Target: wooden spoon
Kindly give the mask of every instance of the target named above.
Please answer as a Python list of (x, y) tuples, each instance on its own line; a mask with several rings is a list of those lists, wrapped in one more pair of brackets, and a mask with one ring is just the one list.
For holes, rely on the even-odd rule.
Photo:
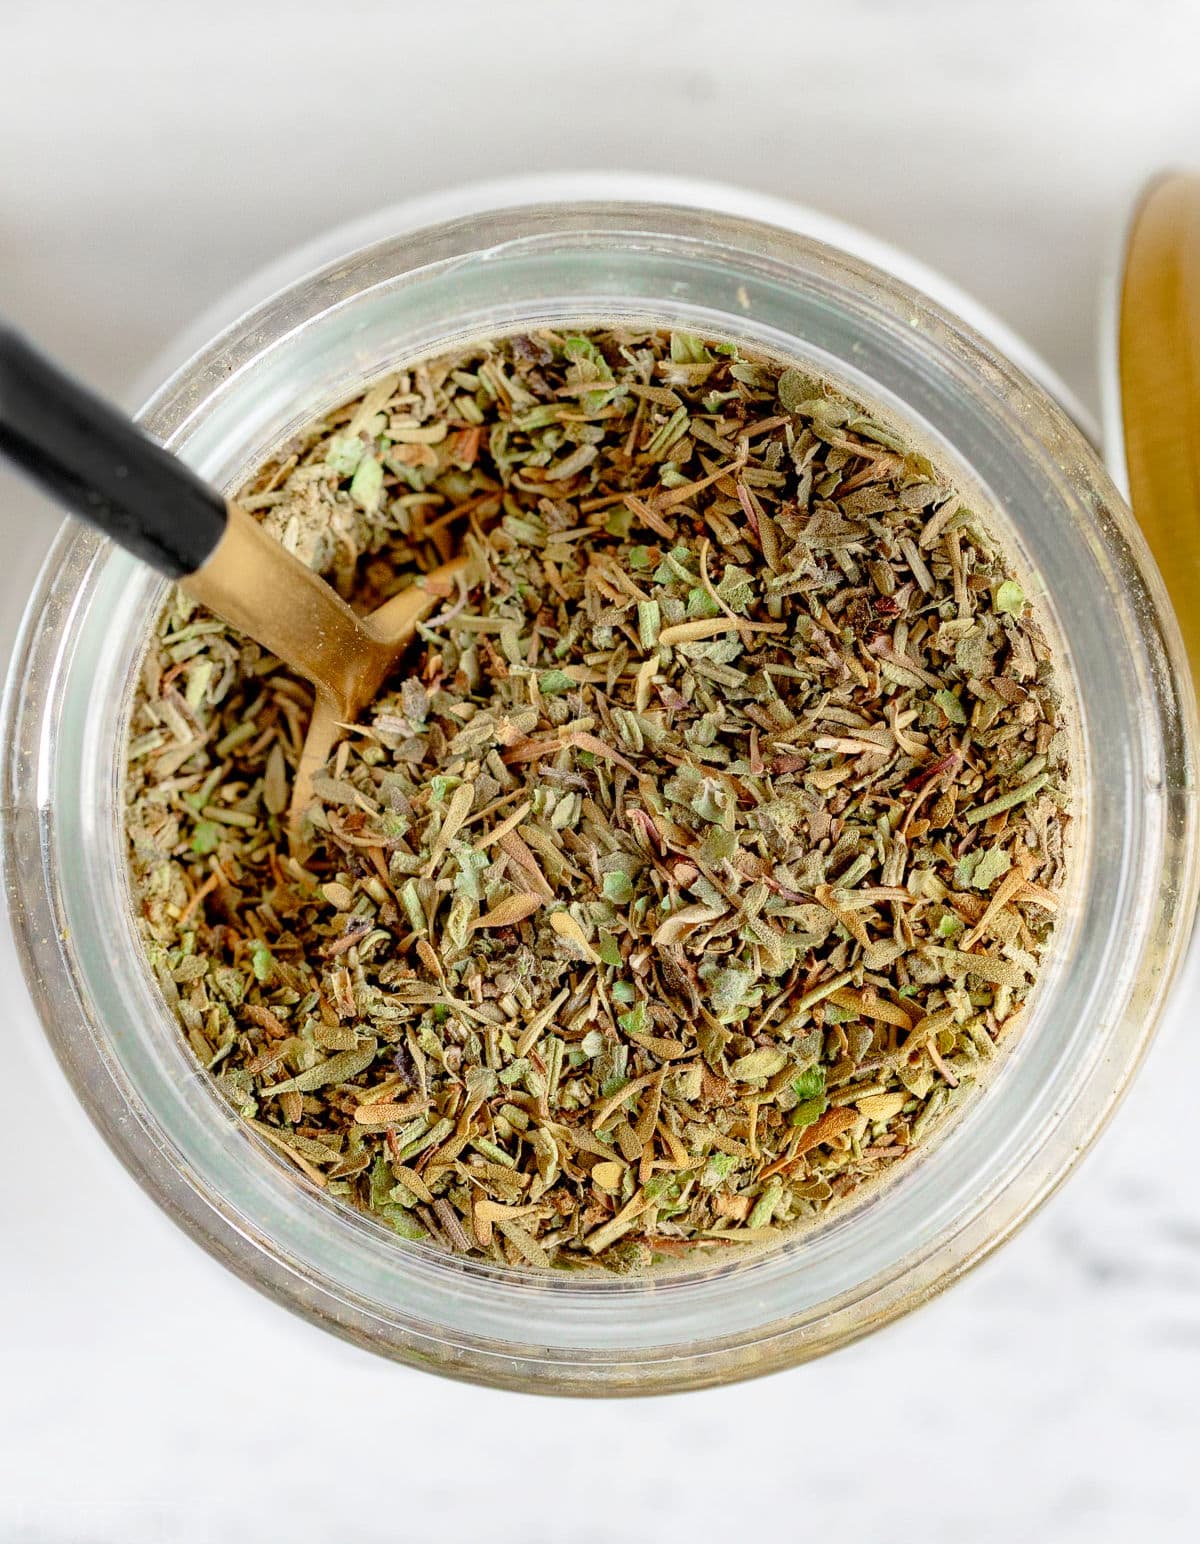
[(123, 415), (54, 365), (18, 334), (0, 325), (0, 452), (73, 514), (105, 532), (226, 621), (257, 641), (316, 687), (316, 703), (293, 786), (288, 823), (292, 846), (303, 846), (303, 820), (312, 798), (313, 778), (328, 759), (343, 730), (375, 696), (411, 643), (418, 623), (467, 578), (468, 559), (459, 557), (414, 582), (369, 615), (360, 618), (323, 580), (273, 538), (242, 508), (227, 500)]

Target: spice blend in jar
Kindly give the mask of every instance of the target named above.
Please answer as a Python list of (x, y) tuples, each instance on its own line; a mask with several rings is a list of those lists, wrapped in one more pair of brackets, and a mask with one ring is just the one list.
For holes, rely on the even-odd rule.
[(272, 657), (179, 595), (162, 612), (133, 707), (127, 785), (131, 879), (149, 963), (195, 1054), (245, 1124), (325, 1192), (413, 1238), (505, 1265), (643, 1270), (780, 1239), (901, 1165), (987, 1075), (1005, 1038), (1014, 1038), (1050, 938), (1067, 859), (1070, 768), (1049, 643), (1001, 545), (944, 474), (890, 426), (803, 370), (687, 333), (609, 330), (497, 339), (392, 375), (288, 444), (240, 496), (281, 540), (365, 610), (462, 549), (474, 573), (422, 624), (408, 661), (319, 774), (298, 841), (285, 818), (312, 692)]

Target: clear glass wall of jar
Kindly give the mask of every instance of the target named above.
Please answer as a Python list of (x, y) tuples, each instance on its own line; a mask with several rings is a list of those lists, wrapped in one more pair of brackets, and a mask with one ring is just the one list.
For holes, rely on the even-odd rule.
[(142, 963), (125, 875), (120, 795), (123, 730), (141, 646), (164, 593), (158, 579), (88, 532), (69, 530), (58, 543), (32, 602), (8, 687), (3, 797), (7, 889), (30, 988), (58, 1058), (109, 1144), (166, 1211), (244, 1279), (327, 1328), (405, 1362), (496, 1385), (569, 1393), (655, 1392), (752, 1376), (828, 1351), (924, 1302), (1007, 1237), (1067, 1173), (1110, 1114), (1147, 1045), (1193, 922), (1197, 877), (1194, 699), (1172, 615), (1138, 530), (1086, 440), (1060, 407), (994, 348), (910, 286), (837, 250), (749, 218), (648, 203), (556, 204), (484, 212), (374, 241), (294, 280), (215, 335), (156, 394), (141, 415), (146, 426), (213, 481), (230, 488), (295, 430), (401, 362), (481, 336), (534, 326), (607, 321), (676, 325), (743, 340), (808, 363), (895, 415), (982, 499), (1050, 615), (1074, 704), (1078, 782), (1074, 866), (1053, 956), (1025, 1031), (988, 1091), (920, 1157), (872, 1196), (771, 1254), (662, 1280), (561, 1278), (498, 1270), (406, 1244), (311, 1193), (282, 1159), (250, 1141), (197, 1066)]

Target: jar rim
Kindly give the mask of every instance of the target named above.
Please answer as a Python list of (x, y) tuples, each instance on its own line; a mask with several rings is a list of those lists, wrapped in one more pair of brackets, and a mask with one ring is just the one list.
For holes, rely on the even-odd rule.
[(1103, 892), (1077, 916), (1054, 990), (1040, 989), (1041, 1017), (987, 1096), (904, 1177), (797, 1241), (739, 1265), (685, 1277), (602, 1283), (504, 1277), (382, 1238), (313, 1196), (273, 1159), (256, 1157), (198, 1071), (147, 976), (110, 970), (113, 935), (128, 944), (119, 783), (123, 720), (137, 649), (163, 588), (88, 532), (60, 538), (28, 612), (6, 697), (5, 867), (25, 973), (55, 1049), (108, 1142), (163, 1206), (242, 1276), (327, 1327), (405, 1360), (481, 1381), (558, 1392), (654, 1392), (765, 1372), (852, 1339), (930, 1296), (1006, 1237), (1059, 1182), (1108, 1116), (1144, 1050), (1189, 929), (1197, 883), (1193, 700), (1172, 616), (1136, 527), (1076, 426), (1003, 356), (931, 300), (857, 258), (745, 217), (673, 204), (541, 204), (464, 217), (359, 248), (267, 297), (191, 358), (149, 401), (142, 421), (207, 475), (232, 484), (295, 429), (399, 361), (545, 316), (608, 314), (686, 320), (820, 363), (868, 400), (889, 402), (946, 448), (1005, 520), (1058, 615), (1077, 692), (1088, 815), (1080, 878)]

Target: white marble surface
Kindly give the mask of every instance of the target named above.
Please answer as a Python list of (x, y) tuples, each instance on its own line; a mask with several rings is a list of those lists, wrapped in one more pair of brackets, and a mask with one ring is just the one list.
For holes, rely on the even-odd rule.
[[(0, 1192), (0, 1540), (5, 1544), (237, 1544), (258, 1539), (588, 1544), (755, 1536), (967, 1544), (1030, 1538), (1061, 1544), (1190, 1540), (1200, 1523), (1194, 1480), (1200, 1417), (1200, 1196), (1194, 1181), (1200, 970), (1195, 962), (1148, 1067), (1095, 1156), (1020, 1237), (956, 1291), (913, 1319), (825, 1363), (731, 1390), (619, 1406), (560, 1404), (463, 1388), (377, 1362), (294, 1321), (225, 1274), (158, 1214), (118, 1167), (62, 1088), (43, 1048), (6, 937), (2, 945), (6, 1184)], [(101, 386), (121, 392), (177, 327), (261, 262), (326, 225), (397, 197), (480, 176), (549, 168), (615, 166), (712, 176), (799, 198), (872, 229), (945, 270), (1025, 334), (1093, 406), (1096, 288), (1125, 204), (1142, 177), (1162, 163), (1200, 162), (1200, 14), (1192, 0), (907, 3), (530, 3), (386, 4), (209, 0), (202, 5), (4, 0), (0, 12), (0, 305)], [(36, 502), (0, 478), (0, 647), (5, 653), (42, 550)], [(304, 1455), (315, 1431), (329, 1453), (316, 1467)]]

